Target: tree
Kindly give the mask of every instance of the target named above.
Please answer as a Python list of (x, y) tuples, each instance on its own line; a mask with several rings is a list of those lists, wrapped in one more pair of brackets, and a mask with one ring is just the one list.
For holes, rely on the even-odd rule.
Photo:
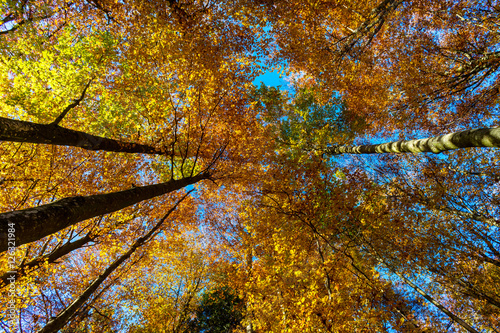
[(152, 237), (156, 235), (155, 234), (172, 212), (174, 211), (177, 206), (187, 195), (182, 198), (166, 213), (164, 217), (159, 220), (154, 227), (143, 236), (137, 239), (131, 246), (128, 251), (115, 260), (106, 270), (87, 287), (81, 295), (55, 317), (48, 321), (48, 323), (40, 330), (38, 332), (42, 333), (59, 331), (66, 323), (82, 306), (109, 276), (114, 271), (133, 254), (140, 247)]
[[(372, 1), (201, 1), (78, 0), (74, 1), (3, 1), (0, 6), (0, 214), (5, 253), (0, 254), (2, 273), (0, 312), (14, 315), (0, 318), (0, 325), (7, 331), (187, 331), (190, 324), (207, 331), (228, 323), (237, 330), (321, 332), (338, 331), (486, 331), (499, 329), (498, 200), (498, 46), (499, 6), (494, 2), (376, 0)], [(284, 89), (253, 85), (257, 76), (271, 69), (281, 71), (290, 84)], [(443, 154), (390, 154), (352, 155), (345, 152), (402, 152), (406, 147), (413, 152), (433, 151)], [(194, 188), (196, 192), (170, 213), (171, 206)], [(425, 137), (429, 139), (392, 142), (396, 138)], [(367, 142), (389, 142), (381, 145), (358, 145)]]
[(241, 312), (242, 304), (242, 300), (236, 295), (234, 291), (227, 287), (222, 286), (208, 291), (203, 294), (199, 305), (195, 312), (195, 317), (188, 325), (188, 332), (231, 332), (240, 327), (243, 317)]
[[(56, 232), (83, 220), (118, 210), (131, 205), (156, 196), (180, 189), (188, 185), (193, 184), (203, 179), (209, 179), (210, 175), (207, 169), (197, 175), (193, 176), (195, 169), (195, 163), (191, 168), (190, 173), (190, 177), (185, 177), (178, 181), (174, 180), (165, 183), (140, 187), (133, 186), (133, 188), (125, 191), (101, 195), (72, 197), (63, 199), (57, 202), (22, 211), (16, 211), (2, 214), (2, 230), (7, 237), (7, 230), (13, 228), (18, 230), (14, 244), (21, 245), (39, 239)], [(4, 252), (7, 248), (6, 236), (1, 247)], [(217, 156), (211, 164), (215, 163), (218, 158)], [(186, 156), (181, 159), (183, 165)], [(171, 156), (173, 165), (173, 156)], [(183, 169), (180, 174), (184, 173)]]
[(495, 25), (498, 21), (498, 11), (492, 2), (482, 5), (455, 1), (427, 2), (376, 1), (366, 2), (356, 1), (334, 4), (327, 2), (308, 4), (292, 1), (266, 2), (260, 15), (269, 15), (270, 28), (276, 39), (275, 61), (286, 61), (293, 72), (300, 72), (303, 84), (310, 82), (320, 83), (323, 91), (328, 96), (335, 92), (340, 93), (349, 109), (363, 116), (370, 127), (371, 133), (433, 128), (436, 134), (452, 125), (458, 128), (470, 128), (483, 127), (482, 121), (494, 117), (498, 81), (497, 69)]
[[(220, 24), (196, 19), (201, 16), (208, 18), (206, 5), (201, 3), (186, 8), (174, 3), (162, 9), (166, 16), (157, 17), (158, 26), (152, 26), (150, 18), (158, 14), (158, 8), (138, 2), (137, 20), (147, 16), (144, 32), (134, 28), (137, 21), (129, 21), (129, 7), (106, 2), (80, 2), (67, 5), (55, 3), (14, 5), (4, 4), (7, 15), (3, 22), (17, 25), (15, 29), (7, 28), (2, 37), (2, 125), (2, 156), (8, 163), (2, 171), (2, 211), (16, 211), (20, 217), (23, 208), (33, 208), (31, 212), (52, 208), (62, 203), (74, 203), (80, 200), (106, 199), (98, 193), (109, 193), (111, 197), (99, 204), (89, 202), (70, 221), (54, 215), (53, 228), (27, 223), (42, 230), (20, 230), (25, 218), (18, 226), (16, 256), (24, 252), (26, 260), (46, 247), (55, 249), (53, 253), (20, 264), (30, 271), (16, 286), (28, 291), (31, 279), (38, 279), (40, 290), (37, 298), (18, 307), (23, 313), (19, 326), (34, 328), (43, 321), (33, 306), (49, 302), (58, 307), (56, 300), (45, 296), (55, 272), (82, 255), (88, 259), (97, 253), (109, 252), (115, 241), (125, 242), (139, 232), (152, 215), (145, 215), (142, 220), (134, 219), (127, 225), (109, 223), (110, 231), (90, 247), (78, 247), (86, 237), (59, 247), (58, 238), (68, 233), (83, 234), (93, 221), (79, 221), (121, 209), (111, 215), (126, 220), (132, 209), (144, 213), (172, 196), (138, 204), (141, 200), (182, 188), (197, 181), (178, 182), (172, 179), (208, 178), (208, 173), (203, 172), (209, 164), (220, 175), (243, 174), (248, 157), (259, 152), (246, 149), (246, 142), (259, 139), (259, 131), (243, 104), (242, 84), (249, 80), (243, 65), (224, 67), (242, 61), (251, 51), (245, 52), (243, 40), (251, 36), (249, 29), (235, 27), (230, 34), (223, 32)], [(48, 270), (42, 269), (36, 272), (29, 270), (45, 259), (54, 263)], [(68, 286), (85, 283), (67, 270)], [(83, 152), (68, 146), (110, 151), (114, 154)], [(190, 38), (172, 38), (193, 28), (197, 26)], [(235, 46), (232, 52), (222, 52), (217, 43)], [(41, 143), (63, 145), (59, 148), (38, 145)], [(248, 129), (256, 136), (249, 140), (245, 138)], [(25, 313), (33, 313), (31, 320), (24, 321)], [(137, 153), (161, 155), (151, 158)], [(209, 56), (198, 58), (200, 53), (208, 52)], [(161, 34), (171, 35), (172, 39), (165, 39)], [(125, 156), (119, 152), (127, 152), (135, 155)], [(156, 54), (142, 52), (148, 48)], [(238, 58), (231, 60), (232, 54), (238, 54)], [(59, 205), (59, 214), (65, 209)], [(20, 185), (32, 183), (27, 188)]]
[(164, 150), (146, 145), (124, 142), (116, 140), (103, 138), (78, 131), (69, 130), (53, 124), (46, 125), (42, 124), (37, 124), (10, 119), (4, 118), (0, 118), (0, 140), (5, 141), (50, 144), (79, 147), (90, 150), (100, 150), (118, 152), (156, 154), (169, 154)]
[[(105, 194), (83, 197), (75, 197), (62, 199), (53, 203), (25, 210), (6, 213), (0, 215), (1, 230), (3, 234), (7, 234), (12, 225), (17, 232), (14, 244), (19, 245), (34, 241), (61, 230), (83, 220), (113, 212), (142, 201), (164, 194), (174, 191), (195, 183), (203, 179), (210, 179), (210, 174), (206, 172), (195, 176), (186, 178), (179, 180), (175, 180), (165, 183), (133, 188), (128, 190), (115, 193)], [(7, 251), (7, 242), (6, 237), (0, 245), (0, 250)]]
[(336, 146), (324, 149), (324, 153), (330, 155), (334, 155), (346, 153), (362, 154), (379, 153), (402, 153), (409, 152), (414, 153), (429, 152), (438, 153), (449, 150), (476, 147), (491, 147), (500, 148), (500, 128), (483, 128), (452, 133), (431, 138), (416, 140), (402, 141), (386, 143), (374, 145), (367, 145), (350, 147)]

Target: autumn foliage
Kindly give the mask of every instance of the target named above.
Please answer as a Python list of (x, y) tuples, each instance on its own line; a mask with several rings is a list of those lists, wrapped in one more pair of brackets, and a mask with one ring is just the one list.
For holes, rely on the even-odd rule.
[[(179, 0), (153, 1), (76, 0), (0, 0), (0, 327), (7, 332), (493, 332), (500, 330), (500, 131), (499, 127), (500, 59), (500, 4), (496, 1), (411, 1)], [(259, 75), (273, 71), (281, 73), (282, 87), (260, 85)]]

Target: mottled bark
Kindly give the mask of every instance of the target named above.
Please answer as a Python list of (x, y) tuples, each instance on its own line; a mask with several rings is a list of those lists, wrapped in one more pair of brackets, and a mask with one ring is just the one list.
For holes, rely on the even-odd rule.
[(375, 145), (345, 146), (328, 147), (322, 151), (327, 155), (352, 154), (394, 153), (418, 153), (427, 152), (440, 153), (446, 151), (457, 149), (473, 147), (500, 147), (500, 127), (494, 128), (485, 128), (468, 130), (424, 139), (413, 140), (392, 142)]
[(78, 196), (61, 199), (52, 203), (32, 208), (0, 214), (0, 252), (6, 251), (8, 247), (7, 236), (9, 227), (14, 226), (15, 246), (35, 241), (82, 221), (90, 218), (114, 212), (145, 200), (177, 190), (210, 177), (209, 173), (203, 173), (198, 175), (177, 180), (172, 180), (164, 183), (134, 188), (128, 190), (110, 193), (87, 196)]
[(75, 250), (80, 248), (92, 240), (91, 234), (87, 234), (87, 235), (83, 237), (72, 242), (67, 243), (47, 254), (39, 256), (23, 264), (19, 267), (13, 272), (7, 272), (0, 275), (0, 289), (10, 284), (10, 280), (14, 277), (16, 281), (21, 278), (27, 275), (31, 271), (36, 269), (45, 262), (52, 263), (61, 258), (67, 254)]
[(64, 128), (54, 124), (39, 124), (0, 117), (0, 141), (4, 141), (34, 143), (78, 147), (89, 150), (98, 151), (100, 150), (114, 152), (169, 155), (164, 149), (158, 148), (152, 146), (122, 141), (96, 136), (79, 131)]
[(65, 325), (82, 305), (90, 299), (91, 295), (95, 292), (111, 273), (112, 273), (124, 262), (158, 230), (166, 219), (187, 196), (191, 192), (189, 192), (175, 204), (155, 226), (145, 235), (137, 239), (129, 249), (129, 250), (118, 258), (84, 290), (82, 294), (78, 297), (68, 306), (55, 317), (50, 320), (38, 333), (58, 332)]

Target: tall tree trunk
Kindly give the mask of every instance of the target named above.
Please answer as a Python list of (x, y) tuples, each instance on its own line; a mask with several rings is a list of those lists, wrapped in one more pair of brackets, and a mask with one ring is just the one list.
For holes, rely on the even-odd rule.
[(446, 151), (457, 149), (473, 147), (500, 147), (500, 127), (494, 128), (485, 128), (468, 130), (424, 139), (413, 140), (392, 142), (375, 145), (343, 146), (330, 147), (323, 149), (323, 153), (328, 155), (351, 154), (397, 153), (418, 153), (427, 152), (440, 153)]
[(402, 274), (395, 270), (393, 266), (388, 263), (380, 256), (372, 245), (368, 241), (367, 244), (371, 247), (373, 251), (365, 249), (368, 254), (372, 256), (380, 263), (387, 267), (389, 271), (396, 275), (401, 279), (409, 286), (437, 308), (444, 314), (467, 331), (471, 333), (480, 333), (462, 319), (453, 313), (419, 287), (412, 282), (412, 281), (408, 279)]
[(58, 332), (71, 318), (82, 305), (90, 299), (91, 295), (95, 292), (111, 273), (112, 273), (124, 262), (140, 247), (159, 229), (166, 219), (189, 194), (192, 191), (190, 191), (176, 203), (152, 229), (145, 235), (137, 239), (129, 249), (129, 250), (118, 258), (84, 290), (82, 294), (78, 297), (69, 305), (55, 317), (50, 320), (38, 333)]
[[(437, 308), (443, 313), (456, 323), (462, 327), (467, 331), (471, 333), (480, 333), (462, 319), (450, 311), (431, 296), (408, 279), (403, 275), (398, 272), (394, 267), (385, 261), (378, 253), (372, 244), (365, 240), (361, 241), (346, 234), (349, 239), (354, 243), (358, 245), (361, 250), (365, 252), (371, 256), (380, 263), (384, 265), (389, 271), (397, 276), (405, 282), (409, 286)], [(351, 260), (351, 265), (369, 280), (367, 276), (359, 269), (354, 264), (354, 258), (348, 254), (345, 250), (344, 254), (348, 256)], [(371, 248), (371, 251), (363, 245), (364, 244)], [(320, 236), (322, 234), (316, 233)], [(404, 314), (402, 311), (401, 313), (403, 316)], [(336, 248), (332, 246), (334, 249)]]
[(412, 288), (428, 301), (435, 306), (442, 312), (445, 314), (451, 319), (462, 327), (467, 331), (471, 333), (480, 333), (472, 327), (459, 317), (454, 314), (442, 305), (431, 296), (408, 279), (401, 274), (395, 271), (391, 271), (396, 275), (401, 278), (404, 282)]
[(13, 227), (15, 231), (9, 234), (15, 236), (15, 244), (11, 241), (9, 245), (17, 246), (38, 240), (84, 220), (94, 217), (114, 212), (145, 200), (177, 190), (210, 177), (208, 171), (192, 177), (188, 177), (178, 180), (172, 180), (164, 183), (138, 187), (123, 191), (87, 196), (78, 196), (61, 199), (52, 203), (32, 208), (0, 214), (0, 253), (6, 251), (8, 247), (8, 229)]
[(26, 275), (30, 272), (46, 262), (52, 263), (69, 253), (75, 250), (80, 248), (92, 240), (96, 236), (92, 236), (90, 233), (85, 236), (74, 241), (69, 242), (54, 250), (50, 253), (35, 258), (23, 264), (14, 271), (10, 272), (3, 273), (0, 277), (0, 289), (6, 287), (12, 280), (16, 281), (20, 278)]
[(78, 147), (85, 149), (96, 151), (101, 150), (105, 151), (129, 153), (136, 153), (153, 154), (168, 155), (169, 153), (161, 148), (157, 148), (152, 146), (116, 140), (92, 135), (82, 132), (64, 128), (53, 124), (39, 124), (0, 117), (0, 141), (24, 142), (28, 143), (47, 144)]
[(441, 267), (429, 267), (429, 271), (442, 277), (444, 279), (439, 283), (446, 284), (448, 288), (457, 291), (464, 296), (483, 301), (500, 309), (500, 295), (496, 295), (495, 291), (494, 289), (491, 296), (489, 295), (477, 285), (477, 282), (473, 279), (468, 279), (464, 276), (458, 276), (449, 275), (446, 270)]
[[(254, 333), (253, 321), (253, 317), (251, 311), (248, 310), (249, 306), (249, 302), (246, 298), (245, 301), (245, 332), (248, 333)], [(246, 260), (247, 275), (249, 282), (250, 280), (252, 275), (253, 265), (253, 248), (252, 244), (247, 244), (248, 248), (247, 247)], [(247, 235), (246, 231), (245, 234)]]

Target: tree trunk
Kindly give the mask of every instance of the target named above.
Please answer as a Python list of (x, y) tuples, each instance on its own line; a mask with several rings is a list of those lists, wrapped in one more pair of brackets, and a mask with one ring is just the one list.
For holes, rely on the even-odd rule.
[(411, 281), (402, 275), (395, 271), (391, 271), (396, 275), (428, 301), (435, 306), (442, 312), (448, 316), (451, 319), (462, 327), (467, 331), (471, 333), (480, 333), (468, 324), (463, 320), (454, 314), (442, 305), (432, 297), (416, 285)]
[(473, 147), (500, 147), (500, 127), (494, 128), (485, 128), (462, 131), (424, 139), (403, 141), (392, 142), (375, 145), (345, 146), (329, 147), (323, 150), (323, 153), (328, 155), (351, 154), (397, 153), (404, 153), (408, 152), (415, 153), (430, 152), (437, 153), (457, 149)]
[(37, 268), (45, 262), (52, 263), (58, 259), (75, 250), (80, 248), (90, 241), (95, 237), (88, 233), (87, 235), (72, 242), (69, 242), (56, 249), (48, 254), (37, 257), (24, 264), (23, 264), (14, 271), (3, 273), (0, 277), (0, 289), (6, 287), (13, 280), (17, 281), (19, 278), (23, 277), (33, 270)]
[(405, 282), (409, 286), (437, 308), (448, 317), (467, 331), (471, 333), (480, 333), (462, 319), (453, 313), (432, 297), (423, 290), (416, 285), (410, 280), (400, 273), (395, 270), (391, 265), (381, 258), (381, 257), (376, 251), (371, 244), (367, 243), (375, 251), (365, 251), (375, 258), (378, 262), (382, 264), (389, 269), (389, 271), (397, 276)]
[(28, 143), (47, 144), (78, 147), (85, 149), (96, 151), (101, 150), (105, 151), (129, 153), (138, 153), (151, 154), (168, 155), (168, 151), (147, 145), (120, 141), (92, 135), (82, 132), (64, 128), (57, 125), (49, 124), (39, 124), (0, 117), (0, 141), (24, 142)]
[[(245, 332), (248, 333), (253, 333), (255, 332), (253, 326), (253, 318), (252, 313), (248, 310), (249, 306), (249, 303), (247, 299), (245, 299), (245, 322), (246, 320), (245, 328)], [(251, 275), (252, 277), (253, 263), (253, 248), (252, 244), (247, 244), (248, 247), (246, 255), (246, 264), (248, 280), (250, 281)], [(246, 231), (245, 234), (247, 234)]]
[[(114, 212), (145, 200), (177, 190), (210, 177), (209, 173), (205, 172), (192, 177), (188, 177), (178, 180), (172, 180), (164, 183), (134, 188), (123, 191), (87, 196), (78, 196), (61, 199), (52, 203), (32, 208), (0, 214), (0, 253), (6, 251), (9, 246), (18, 246), (35, 241), (82, 221), (90, 218)], [(9, 227), (15, 231), (9, 233), (9, 243), (7, 238)], [(15, 245), (12, 239), (15, 235)]]
[(68, 306), (55, 317), (54, 317), (42, 328), (37, 332), (41, 333), (58, 332), (71, 318), (82, 305), (90, 299), (91, 295), (95, 292), (111, 273), (112, 273), (125, 261), (141, 246), (159, 229), (166, 219), (187, 196), (190, 192), (180, 199), (151, 230), (145, 235), (137, 239), (129, 249), (129, 250), (118, 258), (84, 290), (82, 294), (78, 297)]

